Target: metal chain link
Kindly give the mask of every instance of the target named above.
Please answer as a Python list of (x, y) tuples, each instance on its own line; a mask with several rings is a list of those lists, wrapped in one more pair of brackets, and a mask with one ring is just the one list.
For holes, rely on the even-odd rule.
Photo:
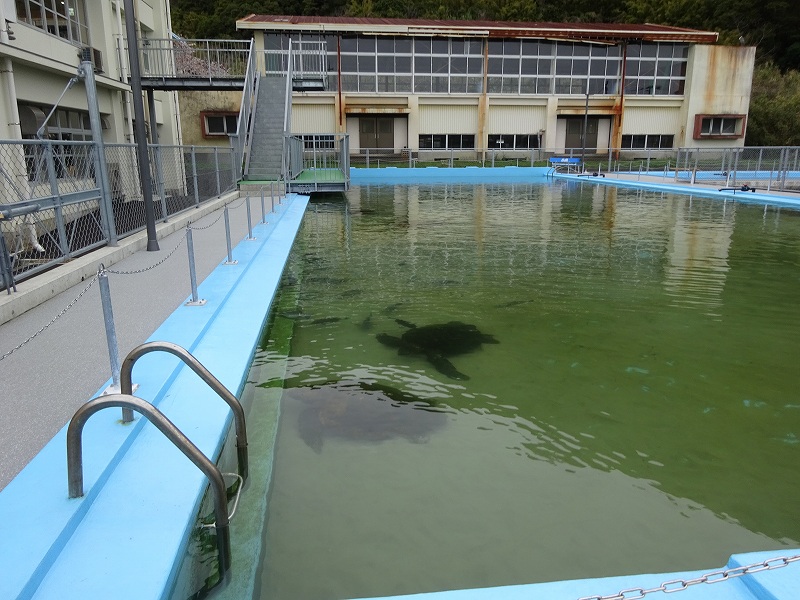
[(584, 596), (577, 600), (639, 600), (652, 593), (658, 592), (671, 593), (683, 591), (694, 585), (705, 583), (712, 584), (763, 571), (778, 569), (787, 566), (793, 562), (800, 561), (800, 555), (785, 557), (776, 557), (768, 559), (762, 562), (728, 569), (723, 569), (707, 573), (697, 578), (685, 580), (677, 579), (664, 582), (658, 587), (646, 589), (641, 587), (624, 589), (615, 594), (605, 595)]
[(28, 338), (13, 348), (2, 355), (0, 355), (0, 362), (23, 347), (43, 332), (53, 324), (76, 304), (87, 291), (92, 287), (99, 277), (96, 274), (90, 281), (88, 285), (83, 289), (77, 297), (73, 300), (61, 311), (54, 317), (49, 322)]
[(183, 236), (176, 246), (164, 257), (153, 265), (144, 268), (128, 271), (121, 271), (110, 269), (103, 269), (107, 273), (122, 275), (131, 275), (143, 273), (159, 266), (168, 260), (178, 249), (182, 245), (186, 238), (185, 231)]
[(203, 226), (194, 227), (192, 223), (187, 224), (187, 228), (195, 231), (200, 231), (209, 229), (221, 220), (224, 215), (224, 211), (220, 211), (218, 216), (214, 221), (207, 225)]
[(232, 202), (224, 205), (227, 207), (231, 210), (235, 210), (239, 208), (243, 205), (244, 205), (247, 200), (248, 196), (246, 195), (242, 201), (238, 204), (235, 206), (231, 206)]

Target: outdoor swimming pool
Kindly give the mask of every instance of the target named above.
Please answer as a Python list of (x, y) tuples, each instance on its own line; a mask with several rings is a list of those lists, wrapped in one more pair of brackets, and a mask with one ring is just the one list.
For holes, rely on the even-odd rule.
[[(796, 349), (800, 325), (794, 310), (800, 290), (800, 220), (795, 212), (714, 200), (558, 181), (541, 183), (353, 187), (344, 201), (312, 202), (284, 274), (282, 288), (251, 377), (254, 389), (280, 387), (283, 373), (254, 380), (263, 363), (287, 361), (260, 588), (262, 598), (347, 598), (695, 568), (724, 563), (730, 553), (797, 546), (800, 534), (796, 513), (800, 419)], [(409, 342), (411, 327), (455, 322), (472, 325), (499, 343), (463, 342), (463, 355), (436, 342)]]

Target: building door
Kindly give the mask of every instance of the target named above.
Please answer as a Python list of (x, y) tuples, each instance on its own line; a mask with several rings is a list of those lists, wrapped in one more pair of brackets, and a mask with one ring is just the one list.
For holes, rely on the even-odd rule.
[(361, 149), (387, 149), (392, 153), (394, 148), (394, 117), (390, 116), (371, 116), (367, 115), (359, 117), (359, 141)]
[[(584, 147), (584, 140), (583, 131), (585, 119), (581, 118), (572, 118), (566, 119), (566, 129), (565, 150), (582, 150)], [(586, 122), (585, 151), (588, 153), (596, 153), (597, 149), (598, 130), (599, 118), (589, 116)]]

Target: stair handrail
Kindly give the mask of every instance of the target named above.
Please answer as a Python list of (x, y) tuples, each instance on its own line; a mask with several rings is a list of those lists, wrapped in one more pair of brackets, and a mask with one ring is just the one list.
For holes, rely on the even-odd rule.
[(243, 91), (235, 137), (231, 136), (231, 143), (235, 138), (235, 144), (238, 154), (240, 176), (244, 176), (249, 169), (250, 151), (254, 121), (253, 117), (258, 95), (258, 87), (260, 79), (260, 73), (257, 67), (254, 40), (251, 39), (249, 49), (247, 66), (245, 74)]
[(291, 133), (291, 111), (292, 91), (293, 69), (293, 58), (292, 54), (293, 50), (292, 46), (293, 42), (291, 37), (288, 42), (287, 65), (287, 72), (285, 96), (284, 119), (284, 129), (282, 155), (282, 179), (285, 181), (288, 177), (288, 169), (287, 150), (286, 137)]
[[(239, 475), (246, 481), (249, 473), (248, 447), (244, 409), (239, 400), (190, 353), (182, 347), (171, 342), (155, 341), (142, 344), (129, 352), (122, 364), (120, 372), (120, 388), (121, 394), (131, 396), (133, 392), (132, 377), (132, 372), (135, 362), (144, 355), (151, 352), (162, 351), (172, 354), (177, 357), (189, 367), (225, 401), (232, 410), (234, 417)], [(131, 408), (123, 407), (122, 416), (122, 422), (127, 423), (133, 421), (133, 414)]]
[(67, 430), (67, 462), (69, 499), (83, 497), (82, 431), (87, 420), (95, 413), (109, 407), (118, 407), (139, 412), (155, 426), (188, 458), (200, 469), (209, 480), (214, 498), (214, 509), (220, 572), (224, 577), (228, 573), (231, 563), (230, 528), (226, 487), (222, 474), (215, 464), (210, 460), (160, 411), (147, 401), (128, 394), (111, 394), (91, 400), (83, 405), (74, 413)]

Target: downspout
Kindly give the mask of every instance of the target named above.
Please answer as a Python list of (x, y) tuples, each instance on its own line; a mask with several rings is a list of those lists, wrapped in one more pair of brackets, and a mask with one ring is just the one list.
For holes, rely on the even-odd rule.
[[(22, 139), (20, 119), (14, 82), (14, 76), (13, 63), (9, 57), (4, 57), (0, 62), (0, 84), (6, 89), (10, 122), (7, 124), (9, 128), (9, 137), (12, 139)], [(0, 1), (0, 36), (0, 43), (9, 44), (9, 41), (5, 11), (5, 3)]]
[(484, 161), (487, 148), (486, 125), (486, 121), (488, 114), (488, 93), (487, 89), (488, 85), (488, 37), (483, 39), (483, 72), (482, 93), (479, 99), (478, 112), (478, 140), (475, 148), (480, 151)]
[(622, 129), (622, 125), (624, 113), (624, 93), (626, 74), (627, 50), (627, 41), (623, 42), (622, 63), (619, 99), (619, 106), (615, 113), (614, 124), (612, 138), (613, 152), (615, 160), (619, 160), (621, 145)]
[[(117, 50), (120, 63), (120, 74), (123, 82), (127, 83), (128, 77), (127, 63), (125, 59), (125, 53), (123, 50), (123, 42), (124, 38), (121, 14), (122, 10), (120, 0), (115, 0), (118, 41), (118, 46)], [(131, 92), (126, 91), (122, 91), (126, 115), (127, 125), (127, 138), (130, 143), (134, 143), (133, 118), (131, 103)]]
[[(6, 100), (9, 120), (7, 124), (10, 139), (21, 140), (22, 136), (20, 118), (14, 78), (13, 64), (10, 57), (4, 57), (0, 62), (0, 83), (6, 91)], [(40, 253), (45, 251), (44, 247), (39, 243), (34, 223), (30, 222), (30, 215), (26, 214), (22, 219), (20, 226), (25, 232), (32, 247)], [(11, 184), (19, 190), (24, 190), (24, 194), (30, 195), (30, 184), (25, 175), (23, 152), (20, 148), (17, 158), (23, 168), (17, 171), (21, 174), (16, 177), (17, 181)], [(10, 43), (7, 30), (7, 22), (5, 18), (4, 3), (0, 2), (0, 43), (6, 44)], [(6, 201), (0, 200), (0, 204), (11, 203)]]
[(342, 96), (341, 73), (341, 33), (337, 37), (337, 84), (339, 104), (339, 122), (340, 132), (345, 132), (344, 119), (345, 108), (342, 102), (343, 96)]

